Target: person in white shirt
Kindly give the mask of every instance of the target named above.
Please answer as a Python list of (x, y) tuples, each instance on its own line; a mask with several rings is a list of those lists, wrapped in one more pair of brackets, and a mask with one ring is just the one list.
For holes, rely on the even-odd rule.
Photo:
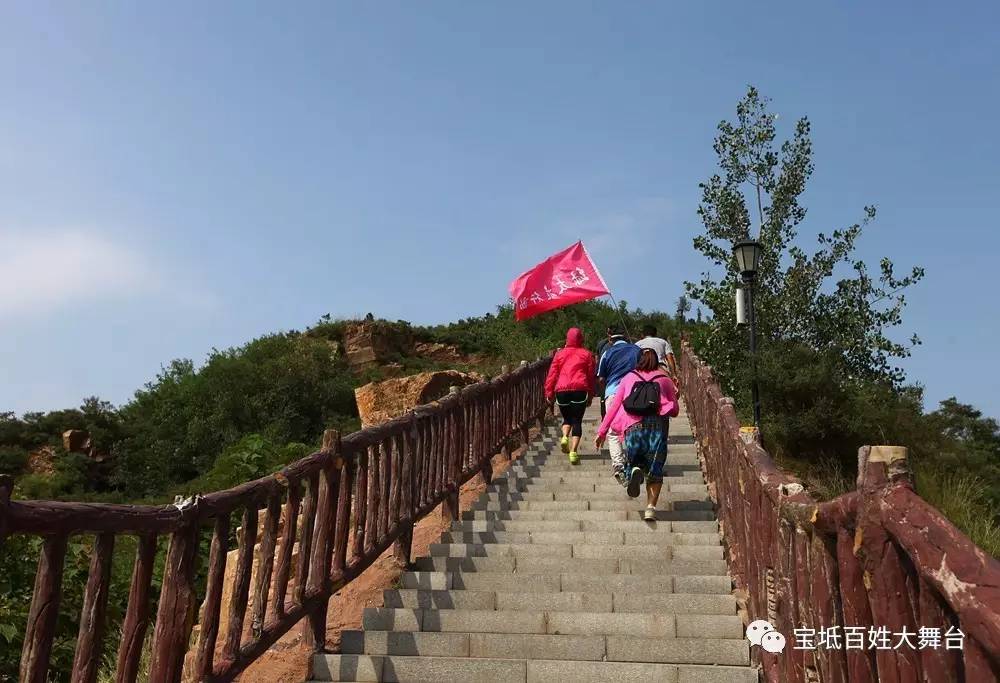
[(676, 362), (670, 343), (666, 340), (656, 336), (657, 332), (655, 326), (647, 324), (642, 329), (643, 337), (635, 343), (637, 347), (652, 349), (657, 355), (660, 365), (668, 372), (670, 376), (675, 378), (677, 373)]

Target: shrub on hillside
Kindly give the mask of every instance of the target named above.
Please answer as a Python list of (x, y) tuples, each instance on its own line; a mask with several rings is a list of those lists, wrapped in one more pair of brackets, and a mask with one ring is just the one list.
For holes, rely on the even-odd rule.
[(23, 471), (27, 465), (29, 453), (26, 449), (18, 446), (10, 446), (0, 445), (0, 474), (17, 475)]
[(174, 361), (121, 411), (128, 435), (114, 450), (118, 463), (115, 482), (119, 488), (147, 495), (170, 488), (210, 470), (219, 454), (249, 433), (258, 433), (275, 443), (282, 443), (314, 440), (325, 428), (336, 427), (349, 432), (357, 426), (353, 380), (342, 358), (336, 357), (330, 344), (322, 338), (289, 333), (262, 337), (238, 348), (213, 352), (203, 368), (196, 370), (190, 361)]

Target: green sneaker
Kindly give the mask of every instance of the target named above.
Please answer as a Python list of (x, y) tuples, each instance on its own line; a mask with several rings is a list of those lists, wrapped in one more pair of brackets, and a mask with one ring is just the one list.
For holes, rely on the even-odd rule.
[(560, 447), (563, 453), (567, 455), (570, 451), (569, 442), (569, 437), (563, 436), (560, 441)]
[(575, 451), (570, 451), (568, 455), (569, 457), (569, 462), (574, 465), (579, 464), (579, 454)]

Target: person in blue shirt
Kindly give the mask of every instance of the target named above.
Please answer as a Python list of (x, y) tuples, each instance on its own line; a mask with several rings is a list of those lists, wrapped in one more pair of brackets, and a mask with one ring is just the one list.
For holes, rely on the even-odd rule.
[[(615, 330), (615, 325), (609, 325), (606, 330), (606, 336), (600, 340), (596, 348), (595, 357), (596, 361), (599, 362), (604, 352), (611, 342), (611, 336)], [(599, 378), (595, 385), (597, 388), (597, 395), (599, 399), (601, 419), (603, 419), (606, 413), (606, 404), (604, 394), (604, 387), (600, 383)]]
[[(608, 331), (608, 342), (600, 356), (597, 370), (598, 392), (602, 396), (601, 407), (602, 420), (605, 414), (605, 404), (615, 393), (622, 379), (630, 372), (635, 369), (641, 356), (642, 350), (627, 340), (625, 330), (618, 326), (611, 326)], [(624, 450), (619, 438), (613, 432), (609, 432), (607, 442), (615, 476), (621, 483), (625, 464)]]

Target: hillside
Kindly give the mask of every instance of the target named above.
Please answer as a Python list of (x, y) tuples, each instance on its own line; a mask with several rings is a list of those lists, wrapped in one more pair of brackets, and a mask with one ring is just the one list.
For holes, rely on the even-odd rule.
[[(186, 358), (170, 362), (126, 404), (116, 407), (97, 398), (86, 399), (79, 408), (0, 418), (0, 472), (15, 475), (14, 496), (128, 502), (168, 502), (176, 495), (218, 490), (268, 473), (316, 448), (324, 428), (352, 431), (360, 426), (354, 390), (367, 383), (431, 370), (452, 369), (490, 377), (505, 365), (544, 355), (562, 344), (568, 326), (581, 326), (591, 347), (619, 314), (603, 302), (588, 302), (515, 324), (510, 308), (440, 326), (416, 326), (404, 321), (322, 319), (307, 330), (268, 334), (235, 348), (212, 351), (201, 366)], [(925, 415), (920, 389), (910, 386), (897, 390), (876, 384), (845, 383), (827, 371), (822, 359), (798, 347), (764, 352), (761, 365), (765, 372), (763, 438), (782, 465), (802, 477), (818, 496), (828, 497), (853, 487), (853, 455), (860, 444), (881, 441), (910, 446), (919, 492), (989, 552), (1000, 551), (1000, 533), (995, 522), (1000, 506), (995, 474), (1000, 468), (1000, 428), (971, 407), (953, 400)], [(33, 579), (39, 544), (38, 538), (12, 537), (0, 545), (0, 680), (16, 675), (20, 638), (25, 626)], [(69, 670), (90, 553), (89, 539), (74, 539), (67, 553), (65, 589), (53, 659), (59, 670)], [(713, 324), (677, 320), (663, 313), (622, 309), (630, 329), (650, 322), (677, 344), (683, 330), (702, 353)], [(116, 547), (109, 604), (110, 623), (120, 623), (128, 588), (135, 541), (127, 539)], [(722, 377), (744, 414), (748, 405), (744, 376)], [(158, 592), (161, 569), (156, 569), (153, 590)], [(827, 435), (809, 442), (803, 434)]]
[[(452, 369), (491, 377), (504, 365), (547, 354), (562, 344), (567, 326), (583, 326), (593, 346), (618, 315), (609, 305), (590, 302), (515, 325), (510, 307), (500, 306), (495, 313), (434, 327), (412, 325), (406, 321), (321, 319), (307, 330), (268, 334), (235, 348), (211, 351), (203, 365), (184, 358), (164, 364), (156, 379), (137, 390), (131, 401), (117, 407), (96, 397), (85, 399), (79, 408), (15, 416), (7, 412), (0, 419), (0, 471), (16, 477), (15, 497), (125, 502), (170, 500), (174, 495), (217, 490), (267, 473), (315, 448), (324, 429), (335, 428), (347, 433), (360, 427), (354, 389), (367, 383), (432, 370)], [(671, 331), (674, 325), (666, 315), (625, 310), (626, 318), (635, 328), (650, 320)]]

